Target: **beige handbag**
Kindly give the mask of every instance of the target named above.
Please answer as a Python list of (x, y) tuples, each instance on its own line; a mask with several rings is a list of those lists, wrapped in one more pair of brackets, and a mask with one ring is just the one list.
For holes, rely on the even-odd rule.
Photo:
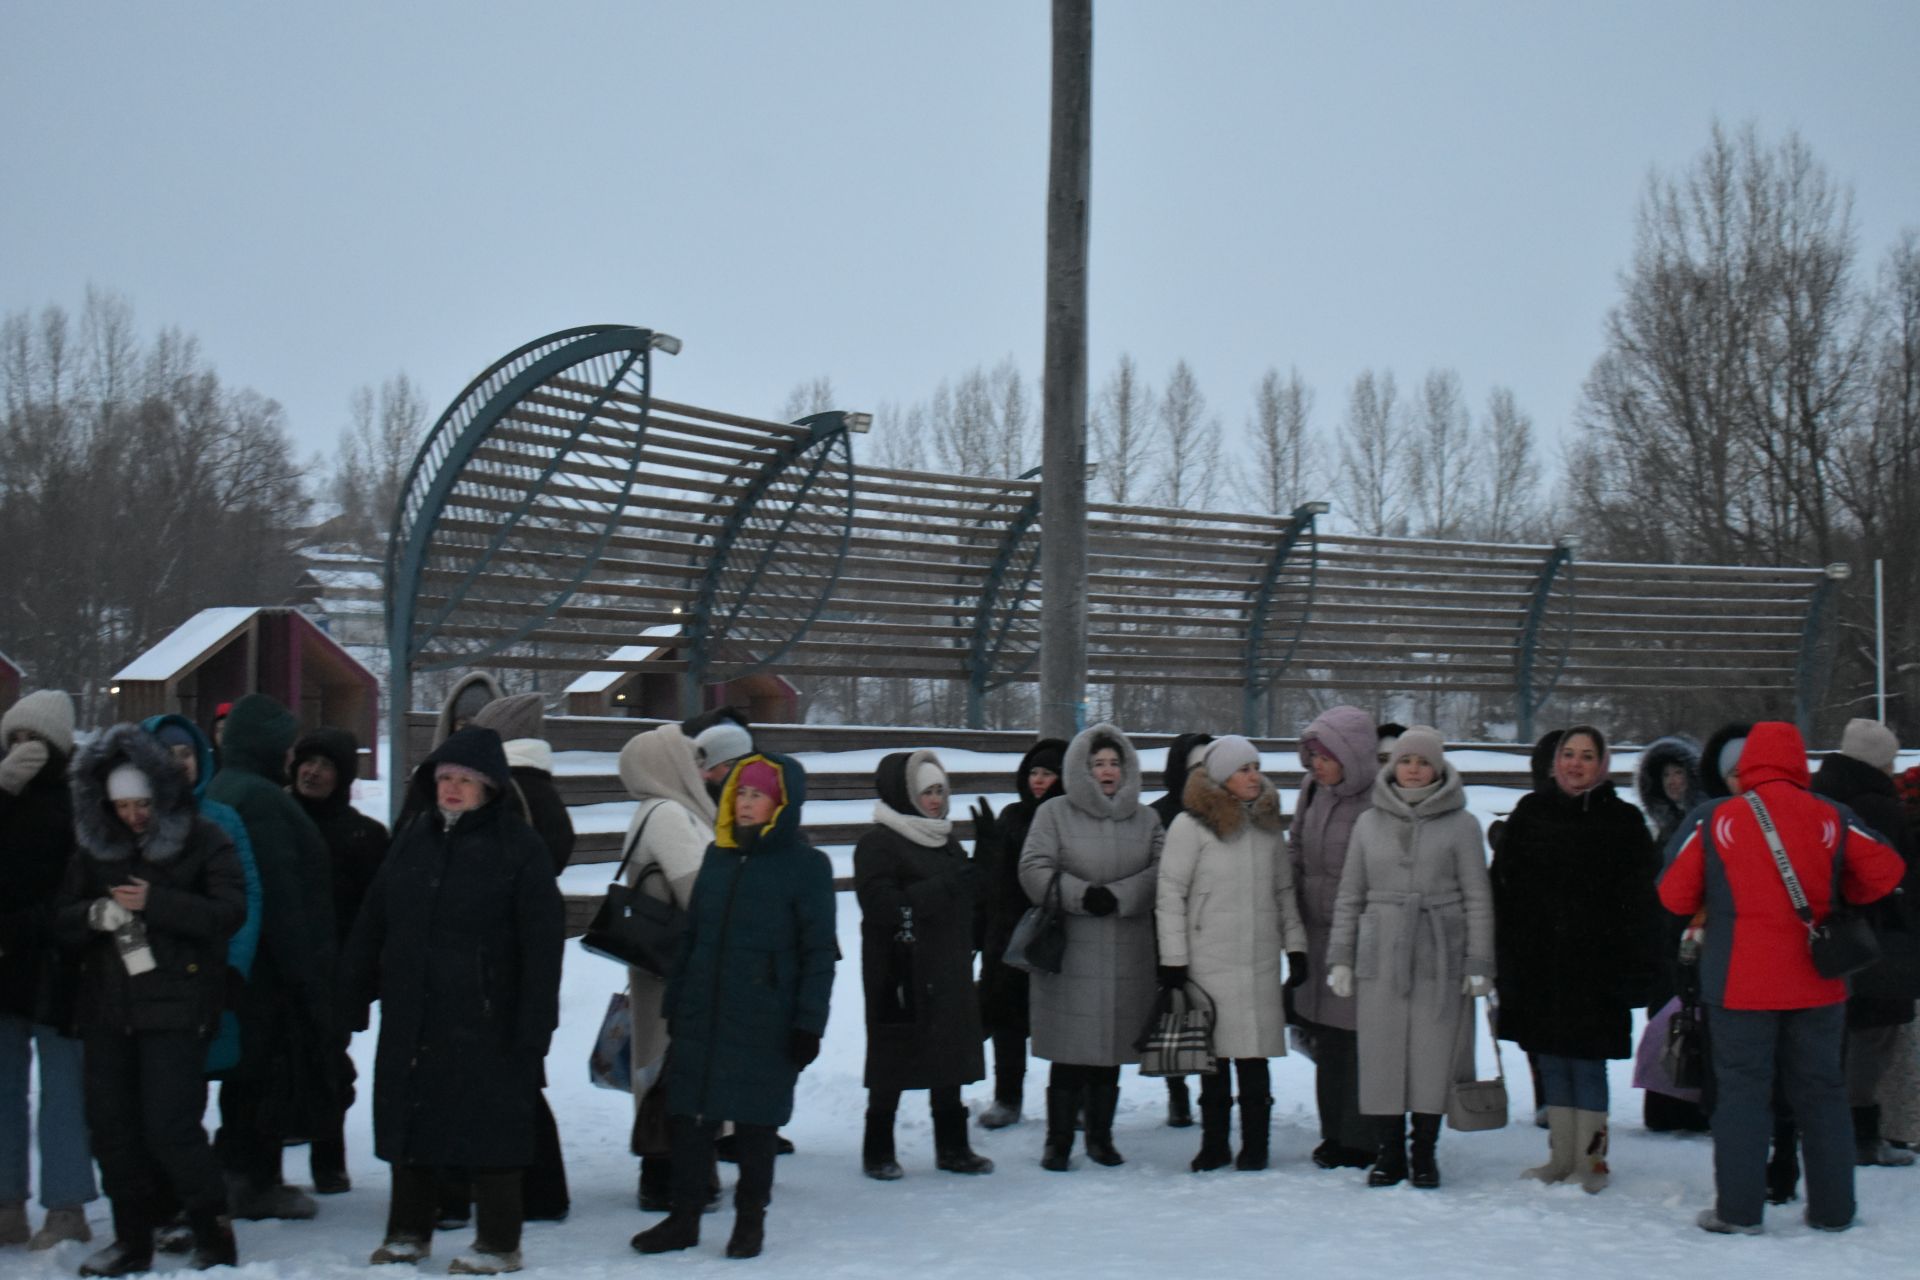
[(1505, 1128), (1509, 1117), (1509, 1100), (1500, 1051), (1494, 1006), (1490, 998), (1487, 1004), (1489, 1026), (1492, 1031), (1496, 1065), (1496, 1077), (1490, 1080), (1472, 1080), (1474, 1056), (1473, 1050), (1474, 1018), (1461, 1019), (1464, 1043), (1456, 1060), (1469, 1078), (1457, 1079), (1450, 1093), (1447, 1117), (1448, 1126), (1456, 1131), (1475, 1132)]

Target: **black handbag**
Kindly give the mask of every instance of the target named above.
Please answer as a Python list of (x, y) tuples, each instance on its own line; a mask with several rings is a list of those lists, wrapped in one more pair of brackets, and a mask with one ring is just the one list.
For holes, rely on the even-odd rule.
[(1703, 1088), (1706, 1080), (1706, 1061), (1705, 1028), (1698, 1006), (1682, 999), (1667, 1024), (1667, 1037), (1661, 1053), (1662, 1065), (1674, 1086), (1694, 1091)]
[(1041, 904), (1029, 908), (1016, 924), (1003, 957), (1004, 963), (1010, 967), (1034, 974), (1058, 974), (1062, 970), (1066, 945), (1065, 920), (1060, 904), (1060, 871), (1055, 871)]
[(1815, 971), (1825, 978), (1845, 978), (1878, 962), (1881, 951), (1879, 940), (1866, 916), (1847, 907), (1842, 896), (1842, 876), (1847, 838), (1847, 823), (1841, 820), (1839, 845), (1833, 858), (1831, 908), (1826, 920), (1815, 922), (1810, 904), (1785, 852), (1770, 815), (1757, 793), (1748, 792), (1745, 797), (1766, 839), (1793, 906), (1808, 931), (1810, 954)]
[(652, 816), (663, 800), (647, 811), (626, 850), (603, 901), (580, 942), (583, 949), (663, 979), (670, 977), (688, 926), (688, 914), (668, 897), (662, 900), (644, 892), (648, 877), (659, 873), (664, 883), (665, 873), (657, 862), (650, 864), (633, 886), (620, 882)]

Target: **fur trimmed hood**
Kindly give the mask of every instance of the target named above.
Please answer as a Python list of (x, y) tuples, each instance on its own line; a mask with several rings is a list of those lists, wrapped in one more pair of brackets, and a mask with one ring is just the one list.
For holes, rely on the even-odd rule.
[[(1661, 737), (1644, 749), (1635, 770), (1634, 783), (1641, 808), (1666, 830), (1707, 798), (1701, 786), (1701, 757), (1699, 745), (1686, 736)], [(1683, 801), (1677, 804), (1666, 796), (1663, 779), (1666, 767), (1680, 764), (1687, 772), (1687, 790)]]
[(1222, 841), (1231, 841), (1241, 834), (1249, 818), (1261, 830), (1277, 832), (1283, 827), (1277, 791), (1269, 778), (1261, 774), (1262, 791), (1250, 805), (1235, 798), (1220, 784), (1215, 783), (1204, 768), (1189, 769), (1182, 794), (1183, 810)]
[[(191, 835), (198, 812), (185, 772), (153, 735), (134, 723), (120, 723), (104, 731), (80, 747), (70, 769), (76, 841), (89, 856), (106, 863), (142, 857), (150, 863), (164, 863), (179, 855)], [(123, 764), (132, 765), (146, 775), (153, 794), (154, 819), (144, 839), (138, 839), (117, 817), (107, 796), (107, 776)]]
[[(1139, 806), (1142, 777), (1141, 764), (1137, 750), (1123, 732), (1114, 725), (1103, 723), (1084, 730), (1071, 740), (1063, 760), (1062, 783), (1065, 799), (1076, 808), (1095, 818), (1119, 820), (1130, 818)], [(1122, 776), (1119, 787), (1111, 797), (1104, 795), (1091, 777), (1090, 762), (1096, 740), (1117, 746), (1121, 755)]]

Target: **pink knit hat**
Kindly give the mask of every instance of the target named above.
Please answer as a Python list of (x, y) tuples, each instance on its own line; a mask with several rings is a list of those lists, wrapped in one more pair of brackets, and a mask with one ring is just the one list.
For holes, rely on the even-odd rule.
[(740, 767), (736, 780), (736, 787), (750, 787), (779, 801), (785, 800), (780, 771), (772, 764), (764, 759), (754, 759)]

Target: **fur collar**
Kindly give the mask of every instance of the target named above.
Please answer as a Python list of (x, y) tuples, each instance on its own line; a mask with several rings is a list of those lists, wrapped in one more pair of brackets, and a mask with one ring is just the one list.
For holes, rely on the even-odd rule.
[(1255, 827), (1263, 831), (1278, 832), (1281, 824), (1278, 794), (1270, 779), (1262, 775), (1262, 790), (1250, 806), (1236, 799), (1210, 777), (1203, 767), (1189, 770), (1182, 797), (1186, 812), (1222, 841), (1231, 841), (1241, 834), (1250, 813)]
[[(101, 732), (79, 749), (72, 764), (71, 775), (76, 840), (89, 856), (103, 862), (142, 859), (154, 864), (166, 863), (179, 855), (190, 837), (198, 812), (185, 773), (153, 736), (134, 723), (121, 723)], [(154, 819), (145, 837), (139, 841), (117, 817), (106, 794), (106, 778), (123, 763), (133, 765), (146, 775), (153, 792)]]

